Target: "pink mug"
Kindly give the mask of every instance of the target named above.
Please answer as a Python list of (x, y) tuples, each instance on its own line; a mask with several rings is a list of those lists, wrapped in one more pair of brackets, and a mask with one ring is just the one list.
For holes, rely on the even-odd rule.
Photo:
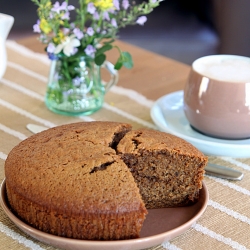
[(184, 112), (191, 126), (197, 131), (212, 137), (227, 139), (241, 139), (250, 138), (250, 58), (241, 56), (231, 55), (213, 55), (200, 58), (193, 62), (190, 74), (184, 89)]

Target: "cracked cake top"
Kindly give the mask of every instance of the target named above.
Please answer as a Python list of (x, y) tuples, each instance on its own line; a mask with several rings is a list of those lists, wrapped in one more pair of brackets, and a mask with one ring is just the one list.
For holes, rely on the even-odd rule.
[[(78, 123), (56, 127), (32, 136), (15, 147), (10, 153), (6, 162), (6, 181), (8, 185), (12, 185), (16, 192), (21, 193), (38, 204), (46, 204), (50, 207), (55, 207), (58, 211), (67, 209), (74, 213), (81, 212), (83, 210), (96, 212), (96, 208), (100, 212), (110, 211), (112, 209), (119, 211), (129, 209), (137, 209), (141, 205), (139, 202), (139, 191), (129, 170), (122, 160), (116, 154), (115, 148), (120, 139), (131, 129), (131, 125), (111, 122), (90, 122), (86, 123)], [(138, 196), (138, 200), (134, 198)]]

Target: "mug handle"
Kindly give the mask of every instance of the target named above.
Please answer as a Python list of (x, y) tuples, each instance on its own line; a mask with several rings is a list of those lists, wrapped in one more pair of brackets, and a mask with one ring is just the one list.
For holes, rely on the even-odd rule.
[(115, 68), (114, 70), (114, 65), (110, 62), (109, 61), (105, 61), (103, 65), (104, 68), (107, 69), (111, 76), (111, 78), (109, 82), (105, 83), (105, 92), (107, 93), (111, 87), (117, 84), (119, 77), (118, 71)]

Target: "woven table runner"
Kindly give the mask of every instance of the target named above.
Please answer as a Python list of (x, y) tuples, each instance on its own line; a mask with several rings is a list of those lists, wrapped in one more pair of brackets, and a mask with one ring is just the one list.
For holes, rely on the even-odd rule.
[[(12, 41), (6, 41), (8, 59), (7, 68), (4, 76), (0, 81), (0, 182), (4, 180), (4, 162), (10, 150), (22, 140), (32, 135), (26, 128), (26, 124), (31, 123), (52, 127), (58, 125), (82, 121), (118, 121), (132, 124), (134, 129), (143, 127), (157, 129), (150, 116), (150, 110), (154, 102), (134, 90), (125, 88), (118, 85), (113, 87), (106, 96), (103, 108), (91, 116), (71, 117), (54, 114), (45, 107), (44, 99), (50, 62), (45, 55), (36, 53)], [(151, 250), (172, 249), (176, 250), (181, 249), (195, 250), (200, 249), (250, 249), (250, 159), (239, 159), (227, 157), (208, 157), (211, 162), (227, 166), (245, 173), (242, 181), (236, 182), (205, 176), (204, 180), (209, 192), (209, 201), (205, 213), (183, 234), (161, 245), (149, 248)], [(0, 208), (0, 249), (57, 249), (30, 237), (17, 228), (4, 213)]]

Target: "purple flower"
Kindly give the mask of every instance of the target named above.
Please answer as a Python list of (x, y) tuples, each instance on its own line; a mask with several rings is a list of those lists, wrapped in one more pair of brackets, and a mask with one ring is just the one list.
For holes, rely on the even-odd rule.
[(84, 50), (86, 54), (86, 55), (90, 56), (94, 56), (94, 54), (96, 51), (96, 49), (91, 45), (87, 45), (86, 49)]
[(88, 27), (86, 31), (86, 32), (89, 36), (93, 36), (94, 35), (94, 31), (92, 27)]
[(79, 41), (80, 40), (84, 37), (84, 36), (83, 32), (78, 28), (74, 28), (73, 32)]
[(145, 25), (143, 24), (147, 21), (147, 17), (146, 16), (142, 16), (138, 18), (136, 22), (136, 23), (140, 25)]
[(69, 33), (70, 29), (68, 28), (63, 28), (63, 34), (65, 34), (65, 35)]
[(61, 10), (65, 10), (66, 12), (67, 8), (67, 3), (65, 1), (61, 4), (60, 9)]
[(79, 76), (75, 77), (72, 81), (74, 86), (80, 86), (81, 82), (81, 78)]
[(53, 11), (59, 14), (61, 9), (60, 7), (60, 3), (57, 1), (58, 2), (54, 2), (56, 3), (54, 4), (52, 9), (50, 10)]
[(95, 20), (99, 20), (100, 18), (99, 13), (97, 12), (95, 12), (93, 16), (94, 21)]
[(68, 5), (68, 8), (67, 6), (68, 11), (74, 10), (76, 8), (72, 5)]
[(120, 10), (119, 1), (120, 0), (113, 0), (113, 3), (116, 10)]
[(71, 89), (67, 90), (62, 92), (63, 96), (63, 98), (68, 98), (68, 96), (70, 96), (72, 94), (73, 90)]
[(128, 0), (123, 0), (122, 3), (123, 8), (126, 10), (127, 10), (130, 5)]
[(41, 33), (40, 24), (40, 20), (37, 20), (37, 23), (33, 25), (33, 32), (40, 33)]
[(112, 18), (111, 23), (112, 26), (117, 27), (117, 24), (116, 19)]
[(48, 54), (49, 59), (52, 60), (57, 60), (58, 58), (59, 57), (55, 54), (54, 53), (55, 49), (55, 45), (53, 43), (49, 43), (46, 50)]
[[(61, 10), (62, 11), (66, 11), (67, 12), (75, 9), (76, 8), (72, 5), (68, 5), (67, 2), (64, 1), (61, 5), (60, 7), (60, 3), (58, 1), (52, 6), (54, 7), (50, 10), (53, 11), (59, 14)], [(65, 17), (64, 19), (66, 19)]]
[(87, 6), (87, 12), (91, 14), (94, 14), (96, 10), (96, 8), (92, 2), (90, 2)]
[(50, 60), (58, 60), (58, 56), (53, 53), (48, 53), (48, 56)]
[(63, 16), (61, 17), (63, 21), (64, 20), (69, 20), (70, 19), (69, 15), (70, 17), (70, 13), (69, 12), (65, 12)]
[(46, 50), (47, 50), (48, 53), (54, 53), (55, 49), (55, 45), (53, 43), (49, 43)]
[(110, 19), (109, 14), (106, 10), (104, 13), (103, 11), (103, 19), (109, 21)]

